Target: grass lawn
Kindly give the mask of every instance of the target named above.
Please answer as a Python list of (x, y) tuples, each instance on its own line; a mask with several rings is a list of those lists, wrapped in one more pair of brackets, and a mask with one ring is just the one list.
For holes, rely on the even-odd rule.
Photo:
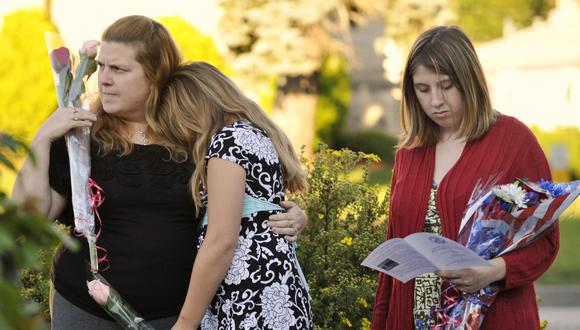
[[(571, 218), (564, 217), (560, 225), (560, 250), (557, 258), (548, 271), (538, 280), (537, 284), (573, 284), (580, 285), (580, 258), (579, 254), (580, 250), (580, 215), (576, 214)], [(580, 201), (576, 201), (575, 205), (579, 205)]]
[[(369, 169), (368, 178), (368, 182), (372, 185), (376, 185), (380, 196), (384, 196), (387, 188), (391, 184), (392, 169), (392, 165), (383, 163), (378, 163), (372, 165)], [(363, 168), (358, 168), (351, 172), (348, 178), (354, 182), (361, 182), (363, 179)]]

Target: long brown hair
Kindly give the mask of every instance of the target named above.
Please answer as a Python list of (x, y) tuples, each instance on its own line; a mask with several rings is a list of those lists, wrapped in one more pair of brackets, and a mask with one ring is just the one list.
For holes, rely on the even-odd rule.
[(285, 184), (290, 191), (297, 191), (306, 188), (305, 173), (302, 168), (293, 147), (287, 137), (257, 104), (245, 96), (233, 82), (215, 67), (205, 62), (194, 62), (182, 65), (172, 76), (167, 83), (161, 98), (160, 107), (155, 121), (166, 127), (172, 126), (171, 132), (167, 132), (168, 138), (188, 145), (192, 153), (192, 157), (197, 166), (192, 176), (191, 183), (192, 195), (197, 206), (202, 207), (201, 198), (199, 192), (201, 182), (206, 183), (206, 172), (204, 164), (204, 158), (207, 152), (211, 137), (227, 125), (239, 120), (243, 119), (264, 130), (272, 142), (279, 156), (284, 174)]
[(438, 74), (448, 75), (453, 84), (459, 89), (465, 101), (465, 108), (458, 132), (458, 136), (470, 141), (481, 137), (488, 131), (495, 119), (495, 112), (492, 108), (486, 81), (482, 68), (475, 50), (469, 38), (456, 26), (439, 26), (426, 31), (419, 36), (411, 48), (403, 75), (402, 86), (401, 119), (402, 133), (400, 142), (398, 147), (411, 148), (436, 144), (440, 137), (440, 127), (428, 117), (421, 107), (414, 90), (413, 73), (421, 65)]
[[(169, 77), (182, 61), (180, 51), (166, 28), (161, 24), (145, 16), (134, 15), (124, 17), (116, 21), (104, 31), (101, 38), (103, 42), (117, 42), (133, 47), (136, 51), (136, 60), (142, 66), (146, 77), (151, 83), (150, 93), (146, 102), (145, 117), (148, 124), (154, 130), (147, 132), (154, 136), (155, 142), (166, 146), (171, 153), (173, 158), (187, 158), (187, 152), (185, 148), (158, 134), (159, 131), (168, 131), (170, 126), (161, 129), (155, 121), (155, 114), (159, 102), (160, 92)], [(97, 120), (92, 129), (92, 137), (97, 143), (101, 154), (115, 152), (122, 156), (131, 152), (132, 146), (123, 133), (127, 127), (124, 121), (104, 112), (102, 104), (99, 98), (93, 107), (97, 115)]]

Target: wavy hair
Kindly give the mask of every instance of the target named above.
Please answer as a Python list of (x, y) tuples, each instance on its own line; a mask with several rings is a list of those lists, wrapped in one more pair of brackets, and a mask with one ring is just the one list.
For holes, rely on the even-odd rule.
[(465, 101), (465, 109), (459, 128), (458, 135), (468, 141), (474, 140), (482, 136), (489, 130), (495, 119), (496, 113), (492, 108), (486, 80), (478, 57), (471, 41), (459, 27), (453, 26), (439, 26), (430, 29), (421, 34), (412, 46), (403, 75), (402, 86), (401, 119), (402, 134), (398, 148), (411, 148), (432, 145), (437, 143), (441, 134), (439, 126), (428, 117), (423, 110), (415, 93), (413, 78), (416, 69), (421, 65), (435, 73), (447, 75), (455, 86), (459, 89)]
[(207, 179), (204, 160), (212, 136), (218, 132), (225, 126), (243, 119), (264, 130), (273, 143), (280, 159), (284, 175), (286, 187), (291, 191), (298, 191), (306, 188), (306, 175), (288, 138), (256, 103), (247, 98), (231, 80), (215, 67), (205, 62), (193, 62), (182, 65), (167, 82), (161, 98), (160, 108), (156, 115), (155, 121), (166, 127), (172, 126), (171, 132), (166, 132), (168, 139), (185, 144), (190, 148), (193, 160), (197, 165), (191, 179), (191, 187), (194, 200), (199, 210), (202, 206), (200, 194), (200, 183), (205, 183)]
[[(167, 29), (161, 24), (145, 16), (134, 15), (124, 17), (116, 21), (104, 31), (101, 38), (103, 42), (117, 42), (133, 47), (136, 51), (136, 60), (142, 67), (146, 77), (151, 84), (150, 93), (146, 102), (145, 117), (149, 127), (155, 128), (147, 132), (154, 136), (155, 142), (165, 146), (170, 152), (172, 159), (187, 159), (187, 151), (184, 146), (174, 143), (158, 133), (162, 131), (168, 131), (171, 126), (161, 127), (155, 120), (155, 114), (157, 110), (161, 91), (172, 72), (178, 68), (182, 60), (180, 52), (178, 48)], [(133, 146), (123, 134), (128, 127), (125, 122), (104, 111), (99, 98), (93, 106), (97, 115), (97, 119), (92, 129), (92, 137), (97, 143), (101, 154), (115, 152), (122, 156), (130, 153)]]

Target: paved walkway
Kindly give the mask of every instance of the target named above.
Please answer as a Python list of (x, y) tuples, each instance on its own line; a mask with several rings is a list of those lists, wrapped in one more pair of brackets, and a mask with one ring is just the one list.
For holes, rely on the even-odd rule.
[(536, 285), (536, 291), (541, 299), (539, 307), (540, 319), (549, 321), (547, 330), (580, 330), (580, 285), (567, 286), (551, 285)]

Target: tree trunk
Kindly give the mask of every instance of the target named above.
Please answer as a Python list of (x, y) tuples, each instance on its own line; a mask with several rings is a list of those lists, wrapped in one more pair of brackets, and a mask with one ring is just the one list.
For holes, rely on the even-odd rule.
[(52, 22), (52, 0), (44, 0), (43, 2), (46, 18)]
[(274, 121), (286, 134), (292, 143), (297, 154), (300, 155), (302, 147), (304, 147), (305, 156), (309, 157), (312, 153), (312, 146), (315, 135), (315, 115), (317, 103), (318, 81), (318, 71), (308, 76), (296, 76), (286, 77), (286, 83), (278, 88), (277, 99), (271, 116)]

